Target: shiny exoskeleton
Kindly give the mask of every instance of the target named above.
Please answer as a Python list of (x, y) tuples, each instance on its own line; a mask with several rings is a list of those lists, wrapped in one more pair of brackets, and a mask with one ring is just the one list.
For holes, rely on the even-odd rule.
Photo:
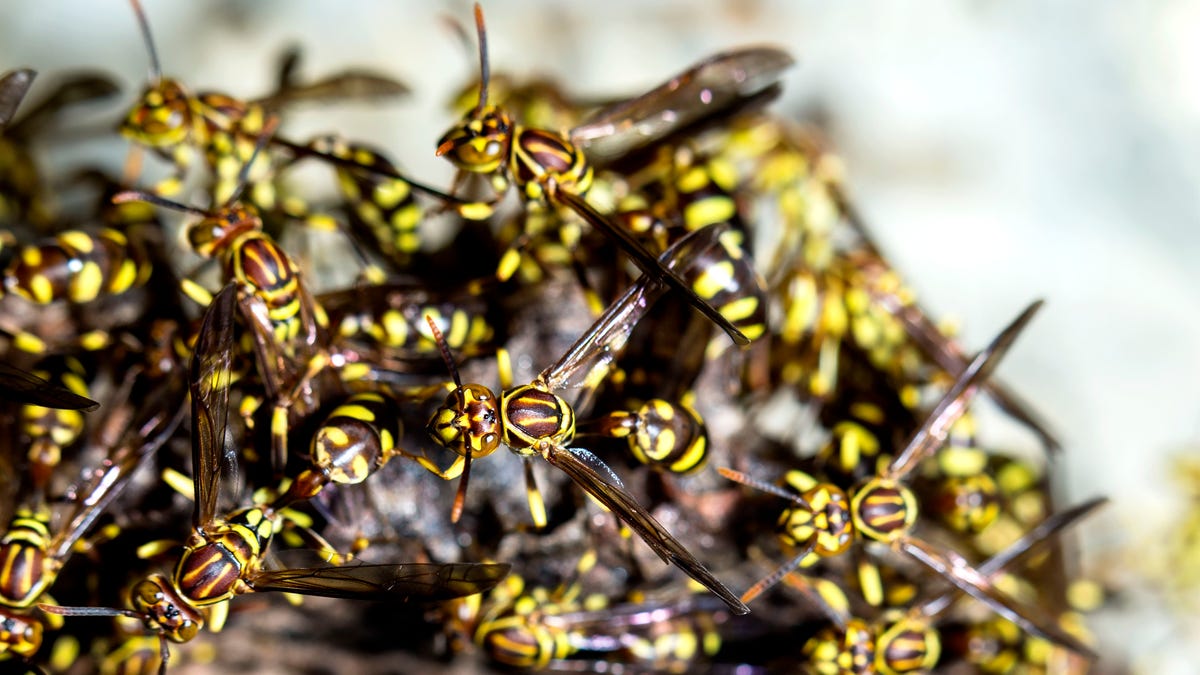
[[(611, 305), (558, 361), (541, 372), (531, 383), (513, 387), (508, 369), (501, 367), (501, 395), (479, 384), (462, 385), (448, 348), (443, 347), (445, 360), (456, 385), (430, 420), (428, 429), (433, 440), (459, 455), (450, 469), (443, 471), (428, 459), (418, 459), (426, 468), (447, 480), (462, 475), (452, 520), (457, 520), (464, 502), (471, 460), (492, 454), (503, 443), (523, 459), (538, 455), (559, 469), (624, 522), (666, 561), (674, 564), (722, 598), (737, 613), (748, 610), (640, 505), (623, 487), (610, 468), (589, 451), (568, 447), (575, 434), (575, 410), (556, 390), (585, 384), (596, 386), (644, 313), (666, 288), (660, 281), (644, 277)], [(664, 264), (679, 265), (681, 269), (695, 262), (682, 253), (721, 234), (719, 228), (706, 228), (680, 240), (659, 259)], [(530, 464), (526, 463), (527, 491), (535, 525), (542, 527), (546, 522), (544, 506), (533, 482)]]
[[(309, 85), (297, 85), (291, 78), (294, 60), (286, 61), (279, 91), (261, 99), (246, 101), (218, 92), (193, 93), (178, 80), (163, 76), (147, 20), (138, 0), (130, 0), (150, 56), (152, 77), (137, 103), (130, 109), (120, 127), (121, 133), (135, 143), (154, 151), (170, 161), (174, 168), (173, 174), (155, 187), (155, 193), (169, 196), (177, 194), (198, 155), (202, 155), (214, 175), (213, 203), (224, 203), (249, 181), (248, 200), (263, 209), (278, 209), (295, 218), (311, 218), (304, 207), (278, 195), (274, 181), (273, 158), (258, 152), (255, 146), (274, 110), (280, 106), (294, 101), (337, 99), (350, 95), (371, 98), (395, 96), (408, 91), (402, 84), (374, 74), (361, 71), (349, 71)], [(248, 162), (254, 165), (248, 172), (243, 168)]]
[[(155, 452), (170, 436), (182, 418), (183, 387), (168, 379), (150, 378), (144, 383), (150, 390), (132, 389), (153, 403), (140, 403), (137, 411), (129, 411), (128, 401), (109, 401), (108, 418), (125, 424), (116, 431), (106, 457), (79, 491), (72, 511), (64, 522), (54, 528), (50, 510), (36, 486), (32, 484), (33, 498), (17, 508), (0, 542), (0, 612), (4, 628), (0, 632), (6, 639), (0, 642), (0, 655), (12, 654), (28, 659), (40, 648), (44, 621), (32, 612), (32, 605), (49, 600), (48, 592), (81, 539), (108, 505), (124, 490), (135, 470), (146, 457)], [(61, 625), (57, 617), (51, 617), (51, 627)], [(46, 470), (35, 465), (30, 470)]]
[[(514, 121), (505, 110), (487, 102), (488, 64), (482, 10), (476, 5), (482, 72), (478, 105), (438, 141), (438, 154), (451, 160), (464, 176), (471, 173), (489, 176), (500, 199), (511, 181), (526, 201), (540, 210), (545, 205), (569, 209), (619, 244), (645, 274), (658, 275), (741, 345), (751, 340), (675, 274), (663, 271), (655, 260), (627, 230), (591, 206), (584, 198), (594, 179), (593, 169), (582, 149), (589, 144), (645, 143), (704, 117), (715, 115), (745, 98), (766, 89), (792, 61), (784, 51), (763, 48), (724, 53), (701, 62), (665, 84), (640, 97), (608, 107), (565, 134), (547, 129), (527, 128)], [(490, 215), (494, 201), (458, 208), (467, 217), (484, 217)], [(514, 270), (518, 249), (510, 249), (501, 261), (500, 270)], [(574, 242), (563, 240), (570, 247)]]
[[(847, 503), (845, 493), (830, 484), (818, 484), (819, 504), (728, 469), (720, 470), (726, 477), (792, 501), (798, 508), (790, 508), (785, 513), (799, 511), (819, 515), (827, 511), (819, 505), (836, 504), (838, 517), (827, 520), (834, 528), (817, 534), (811, 524), (823, 524), (820, 518), (800, 518), (798, 533), (784, 537), (789, 544), (800, 544), (800, 553), (754, 586), (742, 599), (751, 598), (775, 584), (811, 554), (821, 555), (824, 542), (830, 537), (844, 548), (848, 546), (853, 532), (865, 539), (886, 544), (914, 559), (1031, 633), (1086, 655), (1089, 650), (1076, 639), (1045, 620), (1032, 608), (1023, 606), (988, 583), (956, 552), (940, 549), (917, 538), (912, 534), (917, 518), (917, 500), (911, 489), (903, 482), (922, 459), (930, 455), (945, 442), (952, 424), (964, 414), (970, 399), (1040, 306), (1040, 302), (1030, 306), (981, 352), (947, 392), (904, 449), (880, 473), (861, 482), (852, 489)], [(844, 515), (849, 515), (852, 527), (845, 522)], [(791, 524), (785, 520), (780, 523), (786, 528)]]
[(397, 601), (411, 598), (446, 599), (481, 592), (495, 585), (508, 571), (508, 564), (373, 564), (264, 570), (263, 561), (273, 537), (284, 525), (284, 514), (273, 504), (255, 504), (221, 516), (217, 514), (222, 449), (225, 439), (234, 337), (233, 325), (238, 293), (236, 284), (228, 284), (210, 303), (199, 331), (190, 371), (193, 461), (197, 473), (192, 527), (171, 577), (154, 573), (134, 584), (130, 596), (131, 609), (42, 607), (45, 611), (65, 615), (121, 615), (139, 618), (160, 637), (161, 673), (168, 661), (167, 641), (186, 642), (195, 637), (205, 624), (208, 610), (240, 594), (263, 591), (284, 591), (344, 598), (366, 598)]
[(394, 456), (405, 454), (397, 445), (403, 438), (403, 427), (398, 403), (393, 397), (379, 392), (361, 392), (353, 395), (333, 410), (323, 421), (313, 436), (310, 452), (311, 467), (304, 470), (293, 480), (287, 492), (274, 502), (273, 507), (278, 509), (293, 502), (314, 497), (328, 484), (353, 485), (362, 483), (367, 477), (381, 468)]

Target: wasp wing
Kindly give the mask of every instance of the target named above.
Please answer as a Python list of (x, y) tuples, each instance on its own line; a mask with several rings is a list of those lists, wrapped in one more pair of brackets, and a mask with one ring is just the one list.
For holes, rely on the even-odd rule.
[(364, 69), (347, 69), (316, 81), (305, 84), (290, 84), (267, 96), (253, 101), (270, 111), (276, 111), (281, 108), (299, 103), (318, 102), (338, 102), (350, 100), (369, 101), (407, 95), (411, 90), (402, 83), (378, 73)]
[[(174, 433), (182, 421), (185, 411), (184, 401), (186, 394), (181, 378), (170, 375), (144, 396), (141, 410), (127, 424), (115, 445), (108, 450), (105, 458), (97, 468), (92, 471), (87, 484), (79, 497), (67, 522), (60, 530), (51, 546), (51, 556), (64, 560), (78, 539), (86, 533), (94, 522), (121, 493), (138, 467), (152, 456)], [(122, 414), (118, 407), (108, 408), (110, 416)]]
[(1003, 356), (1043, 303), (1039, 300), (1030, 305), (983, 350), (958, 377), (905, 447), (887, 468), (883, 475), (890, 479), (900, 479), (913, 470), (919, 462), (944, 444), (953, 425), (964, 414), (978, 387), (993, 371)]
[(728, 224), (719, 224), (690, 233), (671, 246), (654, 261), (655, 271), (645, 273), (619, 298), (610, 305), (593, 324), (558, 360), (539, 374), (539, 380), (550, 389), (571, 388), (596, 385), (607, 372), (607, 366), (619, 355), (637, 323), (668, 287), (659, 277), (670, 280), (693, 299), (692, 304), (706, 309), (706, 316), (710, 313), (737, 334), (741, 335), (723, 316), (697, 296), (678, 275), (689, 271), (688, 265), (696, 261), (689, 253), (708, 249), (708, 240), (716, 241), (728, 228)]
[(762, 91), (776, 83), (784, 70), (794, 64), (794, 60), (786, 51), (771, 47), (750, 47), (718, 53), (702, 60), (664, 83), (637, 97), (614, 104), (595, 113), (570, 132), (572, 141), (586, 148), (589, 154), (601, 157), (616, 157), (668, 135), (675, 131), (707, 117), (719, 114), (738, 102)]
[(0, 361), (0, 399), (22, 404), (31, 404), (49, 408), (92, 411), (99, 407), (99, 403), (46, 380), (34, 374), (7, 364)]
[(4, 129), (11, 121), (33, 82), (36, 76), (36, 71), (26, 68), (6, 72), (0, 79), (0, 129)]
[(403, 563), (399, 564), (358, 564), (295, 569), (263, 570), (246, 580), (257, 591), (293, 592), (308, 595), (338, 598), (384, 601), (440, 601), (488, 591), (507, 575), (511, 566), (506, 563), (462, 563), (444, 564), (422, 563)]
[(227, 438), (229, 390), (231, 381), (234, 317), (237, 295), (236, 284), (230, 283), (215, 297), (205, 313), (197, 337), (190, 368), (190, 385), (192, 417), (192, 454), (195, 490), (193, 524), (198, 526), (212, 521), (216, 513), (222, 464), (237, 455)]
[(747, 614), (749, 610), (742, 601), (717, 579), (630, 494), (601, 475), (591, 464), (591, 459), (586, 460), (577, 455), (575, 449), (547, 445), (542, 452), (542, 456), (608, 509), (630, 528), (666, 562), (674, 565), (718, 596), (737, 614)]
[[(1061, 532), (1088, 515), (1097, 508), (1107, 503), (1108, 498), (1094, 498), (1081, 504), (1048, 517), (1002, 551), (992, 556), (978, 566), (977, 571), (989, 579), (1004, 572), (1009, 568), (1039, 550), (1054, 539)], [(958, 596), (958, 591), (949, 591), (922, 603), (915, 603), (921, 614), (928, 617), (936, 617), (949, 608)]]
[(8, 128), (9, 135), (18, 135), (25, 138), (35, 135), (53, 121), (55, 113), (75, 104), (100, 100), (111, 97), (120, 92), (120, 88), (112, 79), (105, 75), (87, 72), (72, 74), (56, 84), (52, 92), (33, 106), (19, 121)]
[(998, 614), (1017, 625), (1030, 634), (1071, 650), (1090, 659), (1096, 659), (1096, 654), (1076, 638), (1065, 631), (1039, 609), (1019, 602), (997, 589), (986, 576), (973, 567), (960, 555), (950, 550), (940, 551), (928, 544), (914, 538), (908, 538), (898, 542), (900, 549), (911, 557), (934, 571), (962, 591), (982, 602)]

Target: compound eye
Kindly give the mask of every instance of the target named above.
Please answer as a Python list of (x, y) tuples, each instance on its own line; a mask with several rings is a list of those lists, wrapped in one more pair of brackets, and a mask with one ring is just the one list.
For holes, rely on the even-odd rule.
[(182, 642), (187, 642), (195, 638), (199, 631), (200, 626), (194, 622), (188, 620), (181, 625), (176, 632)]

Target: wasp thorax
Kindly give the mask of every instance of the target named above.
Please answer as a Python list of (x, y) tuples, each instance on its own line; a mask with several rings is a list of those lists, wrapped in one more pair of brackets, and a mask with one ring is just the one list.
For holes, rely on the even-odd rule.
[(895, 541), (909, 532), (914, 526), (918, 511), (914, 494), (905, 486), (893, 480), (872, 478), (854, 490), (852, 506), (855, 527), (868, 538), (887, 543)]
[(879, 634), (876, 644), (876, 666), (879, 672), (892, 675), (927, 672), (937, 663), (941, 650), (941, 645), (938, 633), (925, 623), (907, 618), (902, 619), (884, 627)]
[(445, 156), (460, 169), (471, 172), (488, 173), (496, 171), (507, 160), (512, 134), (512, 122), (504, 111), (494, 106), (488, 106), (479, 111), (475, 111), (440, 138), (438, 142), (438, 156)]
[(430, 420), (427, 431), (438, 443), (462, 456), (470, 454), (474, 457), (487, 456), (499, 447), (501, 430), (497, 400), (492, 391), (480, 385), (471, 384), (458, 387), (448, 395), (444, 403)]
[(575, 412), (562, 397), (536, 386), (526, 385), (504, 392), (501, 411), (505, 423), (503, 427), (505, 443), (515, 451), (532, 448), (547, 440), (557, 444), (565, 444), (575, 436)]
[(176, 80), (164, 79), (158, 83), (147, 88), (138, 103), (132, 108), (121, 126), (121, 133), (137, 142), (156, 147), (166, 147), (182, 143), (188, 134), (190, 113), (188, 93)]
[(189, 226), (185, 232), (189, 244), (196, 253), (204, 257), (211, 257), (215, 252), (238, 234), (261, 227), (261, 221), (256, 210), (246, 204), (222, 209), (217, 214), (205, 218)]

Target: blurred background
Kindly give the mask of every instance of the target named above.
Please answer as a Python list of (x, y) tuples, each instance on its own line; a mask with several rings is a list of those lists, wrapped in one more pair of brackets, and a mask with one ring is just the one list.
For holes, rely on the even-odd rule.
[[(1065, 504), (1103, 493), (1113, 504), (1082, 529), (1086, 571), (1116, 591), (1111, 604), (1093, 619), (1105, 656), (1101, 672), (1196, 672), (1200, 633), (1180, 589), (1162, 576), (1180, 564), (1167, 557), (1168, 541), (1180, 538), (1191, 503), (1172, 463), (1177, 456), (1200, 456), (1200, 139), (1200, 2), (1193, 0), (1070, 0), (1058, 3), (928, 0), (916, 13), (910, 3), (761, 1), (545, 2), (486, 3), (492, 65), (498, 71), (545, 73), (580, 95), (612, 96), (637, 94), (713, 51), (752, 42), (782, 45), (798, 57), (775, 111), (821, 123), (846, 164), (849, 189), (885, 251), (934, 315), (957, 319), (965, 344), (976, 349), (1033, 298), (1045, 298), (1048, 305), (1001, 368), (999, 376), (1040, 410), (1066, 444), (1053, 469)], [(470, 3), (203, 0), (188, 3), (144, 0), (165, 71), (193, 86), (251, 98), (271, 90), (280, 53), (293, 43), (303, 47), (302, 77), (315, 77), (348, 66), (369, 66), (407, 82), (414, 94), (390, 105), (314, 107), (289, 117), (289, 136), (336, 129), (372, 140), (429, 183), (448, 185), (451, 166), (433, 156), (434, 141), (453, 120), (446, 101), (477, 72), (476, 56), (447, 25), (446, 16), (470, 26)], [(142, 89), (149, 59), (126, 1), (6, 3), (0, 10), (0, 67), (32, 66), (45, 76), (65, 68), (101, 68), (124, 85), (119, 111)], [(1000, 442), (1037, 451), (1036, 440), (1017, 429)], [(110, 150), (118, 166), (126, 147), (115, 139)]]

